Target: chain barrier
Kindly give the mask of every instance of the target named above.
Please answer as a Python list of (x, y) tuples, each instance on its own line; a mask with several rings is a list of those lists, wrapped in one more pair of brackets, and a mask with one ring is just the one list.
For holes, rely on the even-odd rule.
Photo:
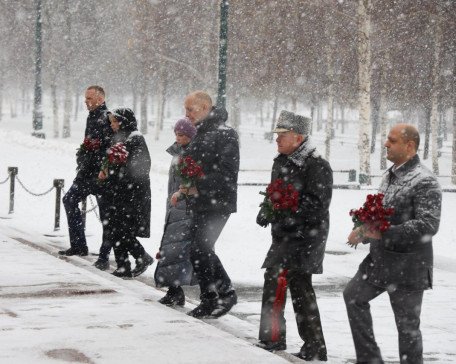
[(22, 182), (16, 174), (16, 178), (23, 189), (30, 194), (34, 196), (42, 196), (47, 194), (51, 192), (55, 187), (53, 186), (48, 190), (42, 193), (35, 193), (26, 188)]
[(0, 182), (0, 186), (2, 184), (4, 184), (10, 179), (10, 175), (8, 174), (7, 178), (3, 181)]
[(93, 211), (95, 214), (99, 222), (100, 221), (101, 223), (101, 220), (99, 216), (97, 211), (96, 210), (98, 207), (98, 205), (95, 205), (92, 199), (92, 196), (89, 195), (89, 200), (92, 207), (91, 209), (86, 211), (86, 213), (91, 212)]

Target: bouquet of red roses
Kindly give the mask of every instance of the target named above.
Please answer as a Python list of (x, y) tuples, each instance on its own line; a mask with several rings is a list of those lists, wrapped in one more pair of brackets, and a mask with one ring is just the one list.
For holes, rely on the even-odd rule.
[(85, 138), (83, 142), (80, 146), (78, 150), (78, 151), (82, 152), (99, 150), (100, 148), (100, 140), (98, 139)]
[(98, 139), (85, 138), (83, 142), (77, 150), (77, 165), (76, 170), (79, 171), (85, 159), (85, 155), (87, 152), (96, 151), (100, 149), (100, 140)]
[(260, 194), (267, 197), (260, 205), (264, 214), (265, 219), (269, 221), (279, 221), (290, 216), (291, 212), (296, 212), (298, 208), (299, 194), (291, 184), (285, 185), (283, 180), (279, 178), (270, 183), (267, 187), (265, 191), (261, 191)]
[[(383, 201), (384, 195), (379, 193), (374, 195), (371, 194), (367, 195), (364, 205), (358, 209), (351, 209), (349, 213), (354, 223), (353, 229), (360, 227), (363, 229), (368, 229), (372, 232), (378, 230), (382, 232), (386, 231), (391, 224), (387, 218), (394, 213), (394, 209), (390, 208), (386, 210), (383, 206)], [(353, 244), (347, 243), (351, 246)]]
[(184, 157), (179, 157), (177, 165), (174, 167), (174, 171), (175, 175), (180, 177), (182, 181), (181, 184), (184, 187), (188, 189), (192, 187), (196, 186), (196, 181), (204, 176), (201, 163), (196, 161), (191, 158), (191, 156)]
[(120, 142), (112, 146), (107, 150), (107, 154), (104, 159), (102, 165), (102, 170), (108, 169), (113, 167), (117, 165), (125, 164), (127, 160), (128, 154), (129, 154), (124, 144)]

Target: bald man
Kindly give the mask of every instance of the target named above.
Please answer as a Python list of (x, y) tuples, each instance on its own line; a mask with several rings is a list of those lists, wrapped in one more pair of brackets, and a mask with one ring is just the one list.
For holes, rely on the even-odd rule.
[(383, 362), (380, 350), (375, 340), (369, 302), (386, 291), (389, 295), (390, 301), (395, 317), (399, 338), (400, 364), (423, 364), (423, 350), (420, 326), (420, 315), (424, 290), (432, 288), (433, 259), (432, 236), (436, 234), (439, 227), (441, 211), (441, 189), (436, 176), (421, 163), (417, 152), (420, 140), (418, 130), (411, 124), (398, 124), (391, 129), (385, 144), (388, 160), (394, 164), (385, 174), (378, 192), (384, 194), (383, 204), (385, 208), (394, 208), (394, 213), (390, 218), (391, 226), (387, 231), (382, 232), (359, 228), (353, 230), (348, 237), (349, 242), (353, 244), (363, 243), (370, 244), (370, 252), (361, 264), (357, 273), (344, 289), (344, 297), (357, 356), (357, 363), (379, 364)]
[(237, 208), (237, 182), (239, 167), (239, 148), (238, 135), (235, 130), (226, 125), (228, 114), (224, 107), (214, 107), (210, 96), (205, 91), (197, 91), (189, 94), (185, 101), (186, 116), (196, 128), (197, 132), (185, 152), (185, 156), (189, 156), (201, 163), (204, 176), (196, 182), (196, 186), (189, 189), (180, 187), (180, 196), (188, 195), (188, 206), (193, 214), (191, 226), (192, 238), (190, 250), (190, 258), (197, 277), (201, 292), (200, 297), (202, 302), (188, 314), (198, 318), (208, 317), (217, 318), (227, 313), (237, 302), (237, 296), (230, 279), (214, 249), (215, 244), (230, 216)]

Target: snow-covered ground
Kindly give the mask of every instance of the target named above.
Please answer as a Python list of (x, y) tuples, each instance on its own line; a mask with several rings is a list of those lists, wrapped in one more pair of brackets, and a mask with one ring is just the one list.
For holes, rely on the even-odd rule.
[[(29, 191), (16, 184), (14, 213), (8, 216), (9, 182), (0, 185), (0, 217), (10, 217), (0, 221), (2, 268), (0, 278), (0, 363), (54, 363), (71, 361), (67, 352), (56, 352), (59, 359), (52, 359), (52, 349), (89, 347), (87, 363), (121, 363), (128, 357), (134, 363), (226, 363), (236, 361), (244, 363), (261, 363), (280, 359), (233, 338), (224, 331), (235, 333), (240, 338), (255, 337), (258, 326), (260, 307), (259, 294), (263, 279), (261, 265), (270, 243), (269, 229), (263, 229), (255, 224), (262, 186), (239, 186), (238, 213), (233, 214), (216, 245), (217, 252), (239, 291), (249, 292), (232, 311), (237, 317), (226, 318), (218, 324), (221, 331), (154, 303), (164, 293), (137, 281), (121, 281), (90, 267), (90, 262), (80, 258), (69, 258), (73, 265), (20, 244), (12, 238), (19, 236), (45, 247), (52, 252), (69, 246), (65, 213), (62, 208), (61, 230), (54, 233), (55, 190), (43, 196), (33, 196), (51, 189), (54, 179), (64, 179), (67, 190), (75, 174), (75, 152), (82, 140), (86, 113), (81, 111), (79, 120), (72, 123), (72, 137), (68, 139), (53, 139), (51, 120), (45, 116), (44, 129), (48, 139), (31, 138), (31, 114), (12, 119), (6, 114), (0, 124), (0, 183), (6, 179), (8, 166), (18, 167), (20, 181)], [(345, 359), (354, 358), (354, 351), (341, 291), (367, 252), (367, 247), (351, 248), (344, 244), (352, 225), (348, 211), (362, 205), (368, 190), (335, 189), (331, 206), (331, 225), (323, 274), (314, 276), (328, 351), (331, 363), (344, 363)], [(454, 210), (456, 193), (446, 192), (443, 198), (443, 211), (440, 230), (434, 240), (435, 257), (434, 290), (425, 292), (422, 316), (425, 358), (429, 361), (440, 363), (456, 362), (455, 336), (456, 330), (456, 312), (453, 307), (456, 299), (456, 264)], [(172, 116), (167, 120), (159, 141), (154, 141), (152, 129), (146, 137), (152, 157), (152, 236), (142, 240), (147, 251), (154, 256), (158, 249), (163, 227), (167, 176), (170, 159), (164, 149), (174, 141), (171, 125), (184, 113), (177, 106)], [(240, 183), (267, 183), (276, 147), (262, 137), (269, 125), (261, 128), (255, 117), (245, 114), (241, 127), (241, 162)], [(393, 317), (386, 294), (373, 302), (372, 307), (377, 338), (385, 358), (391, 362), (397, 362), (397, 337)], [(335, 171), (358, 168), (357, 125), (351, 122), (344, 135), (336, 136), (332, 143), (330, 163)], [(67, 283), (70, 291), (76, 289), (115, 290), (115, 294), (45, 297), (33, 294), (34, 289)], [(97, 253), (101, 240), (101, 225), (92, 211), (87, 217), (88, 246), (91, 252)], [(288, 303), (286, 313), (288, 324), (288, 352), (297, 352), (301, 343), (294, 320), (292, 309)], [(440, 166), (441, 174), (450, 174), (451, 142), (445, 142)], [(379, 175), (379, 150), (371, 156), (373, 173)], [(335, 172), (335, 182), (348, 185), (348, 174)], [(323, 134), (315, 133), (314, 140), (324, 156)], [(145, 282), (152, 282), (155, 264), (142, 277)], [(448, 178), (441, 178), (442, 186), (450, 187)], [(54, 234), (63, 236), (49, 237), (44, 234)], [(374, 178), (374, 187), (380, 181)], [(120, 351), (124, 356), (114, 357)], [(61, 311), (52, 307), (65, 307)]]

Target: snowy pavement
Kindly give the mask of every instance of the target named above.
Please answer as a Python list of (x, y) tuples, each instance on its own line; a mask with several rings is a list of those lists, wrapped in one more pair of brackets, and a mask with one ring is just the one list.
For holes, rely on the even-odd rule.
[(11, 238), (0, 232), (0, 254), (3, 258), (0, 285), (0, 363), (94, 363), (234, 363), (282, 363), (283, 359), (257, 348), (245, 341), (176, 310), (168, 308), (156, 302), (164, 293), (135, 280), (122, 280), (95, 269), (87, 259), (76, 257), (60, 259), (55, 256), (56, 250), (53, 246), (36, 245), (15, 232)]

